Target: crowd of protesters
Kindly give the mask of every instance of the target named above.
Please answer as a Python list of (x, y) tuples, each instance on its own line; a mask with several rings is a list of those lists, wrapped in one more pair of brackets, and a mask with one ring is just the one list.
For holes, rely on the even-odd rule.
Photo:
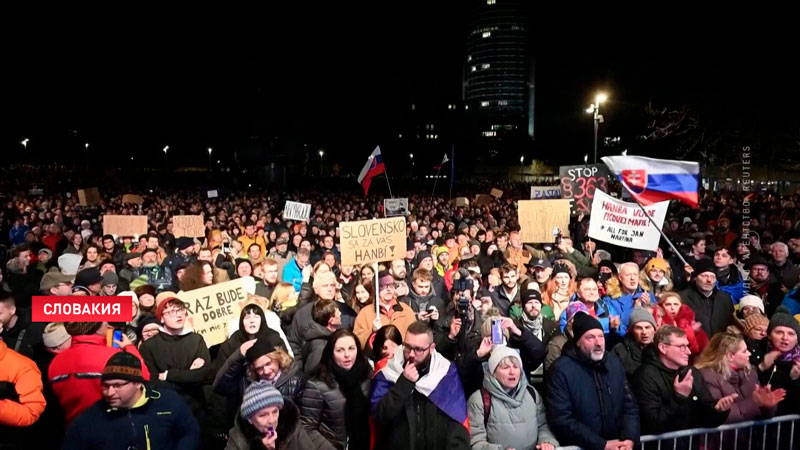
[[(8, 196), (0, 213), (2, 273), (0, 295), (0, 449), (530, 449), (547, 450), (572, 445), (587, 449), (633, 449), (643, 435), (800, 413), (800, 265), (800, 214), (793, 199), (770, 194), (702, 193), (699, 210), (673, 203), (663, 229), (681, 253), (679, 257), (663, 238), (657, 252), (625, 249), (587, 238), (589, 216), (579, 214), (557, 242), (532, 244), (520, 241), (514, 190), (487, 205), (459, 207), (439, 196), (410, 195), (405, 258), (357, 267), (342, 264), (338, 228), (341, 222), (383, 217), (381, 197), (333, 191), (304, 192), (290, 196), (278, 193), (228, 192), (211, 199), (203, 192), (138, 193), (144, 204), (122, 204), (120, 195), (83, 207), (75, 196)], [(209, 348), (188, 322), (187, 310), (178, 293), (241, 278), (249, 296), (225, 343)], [(133, 320), (126, 323), (85, 322), (41, 323), (31, 321), (31, 297), (35, 296), (114, 295), (131, 297)], [(148, 232), (138, 237), (102, 234), (103, 215), (147, 215)], [(204, 215), (204, 236), (175, 238), (171, 217), (184, 214)], [(312, 204), (309, 221), (283, 220), (282, 211), (286, 199)], [(717, 438), (704, 448), (725, 448)], [(678, 440), (678, 449), (698, 446)]]

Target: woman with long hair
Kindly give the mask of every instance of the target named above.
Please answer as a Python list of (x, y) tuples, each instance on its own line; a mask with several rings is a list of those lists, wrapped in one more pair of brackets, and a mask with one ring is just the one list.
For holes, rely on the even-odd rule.
[(370, 357), (374, 365), (374, 374), (384, 367), (388, 361), (392, 359), (397, 348), (402, 345), (402, 336), (398, 328), (393, 325), (389, 324), (383, 326), (377, 331), (373, 340)]
[(101, 250), (97, 245), (92, 244), (85, 247), (83, 254), (84, 257), (82, 263), (82, 268), (98, 267), (101, 260), (100, 258)]
[(188, 291), (209, 286), (214, 284), (213, 271), (213, 266), (207, 261), (199, 260), (193, 262), (188, 265), (180, 282), (180, 287), (182, 291)]
[(300, 403), (304, 426), (312, 440), (318, 443), (330, 442), (336, 449), (365, 450), (370, 449), (370, 429), (368, 425), (370, 413), (370, 401), (371, 369), (367, 359), (355, 334), (348, 330), (337, 330), (330, 337), (323, 351), (319, 366), (309, 380)]
[(362, 280), (355, 284), (354, 293), (349, 299), (348, 304), (357, 314), (362, 308), (374, 305), (375, 299), (375, 295), (374, 284), (372, 280)]
[(77, 231), (73, 236), (71, 241), (63, 253), (69, 253), (74, 254), (83, 255), (86, 249), (86, 244), (84, 243), (82, 235)]
[(291, 283), (279, 282), (275, 287), (271, 296), (272, 310), (281, 318), (281, 326), (286, 332), (291, 324), (293, 318), (298, 306), (298, 294)]
[(551, 307), (554, 315), (550, 320), (557, 320), (566, 308), (573, 296), (577, 291), (577, 286), (574, 280), (567, 265), (557, 264), (553, 268), (553, 275), (551, 279), (547, 284), (545, 290), (542, 294), (543, 304), (547, 305)]

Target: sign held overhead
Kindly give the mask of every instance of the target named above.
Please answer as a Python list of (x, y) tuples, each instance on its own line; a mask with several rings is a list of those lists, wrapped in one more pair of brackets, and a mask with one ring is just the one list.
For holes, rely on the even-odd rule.
[(406, 250), (406, 222), (404, 216), (364, 221), (344, 222), (340, 223), (340, 232), (342, 265), (357, 265), (405, 258)]
[(286, 202), (283, 214), (283, 218), (287, 220), (291, 220), (308, 221), (310, 216), (311, 208), (310, 204), (296, 202), (290, 201), (286, 201)]
[[(602, 192), (597, 192), (592, 203), (592, 214), (588, 234), (591, 238), (623, 247), (637, 249), (653, 251), (657, 250), (661, 236), (659, 231), (650, 221), (640, 207), (636, 204), (618, 200)], [(669, 204), (668, 200), (646, 206), (645, 209), (659, 227), (663, 226)]]

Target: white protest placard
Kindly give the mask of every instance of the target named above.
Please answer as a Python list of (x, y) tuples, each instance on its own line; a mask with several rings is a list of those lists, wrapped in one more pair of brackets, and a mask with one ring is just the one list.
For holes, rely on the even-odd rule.
[(173, 227), (173, 234), (176, 238), (181, 237), (201, 237), (205, 236), (205, 225), (203, 216), (199, 215), (177, 215), (172, 217)]
[(561, 199), (561, 190), (559, 186), (531, 186), (531, 192), (530, 199), (534, 200), (547, 199)]
[[(642, 210), (637, 204), (625, 202), (614, 198), (597, 189), (592, 205), (590, 225), (588, 235), (594, 239), (628, 248), (653, 251), (657, 250), (659, 242), (661, 236), (658, 229), (653, 225)], [(666, 215), (669, 202), (665, 201), (646, 206), (645, 209), (659, 227), (662, 227)]]
[(208, 198), (217, 198), (218, 196), (218, 191), (216, 190), (208, 190), (207, 193)]
[(404, 216), (364, 221), (344, 222), (340, 223), (340, 248), (343, 265), (359, 265), (369, 263), (387, 261), (405, 258), (406, 250), (406, 222)]
[(187, 308), (188, 316), (187, 320), (194, 331), (202, 336), (208, 347), (224, 342), (228, 338), (227, 327), (231, 319), (240, 317), (241, 310), (247, 300), (247, 296), (242, 279), (237, 279), (189, 291), (182, 292), (177, 295)]
[(518, 217), (522, 242), (529, 243), (541, 243), (552, 242), (556, 239), (552, 231), (559, 227), (564, 237), (568, 236), (570, 219), (570, 201), (563, 199), (551, 199), (547, 200), (518, 200)]
[(389, 199), (384, 199), (384, 209), (386, 217), (401, 216), (405, 216), (410, 214), (407, 198), (393, 198)]
[(290, 201), (286, 201), (283, 216), (284, 220), (291, 220), (308, 221), (310, 214), (312, 205), (308, 204)]

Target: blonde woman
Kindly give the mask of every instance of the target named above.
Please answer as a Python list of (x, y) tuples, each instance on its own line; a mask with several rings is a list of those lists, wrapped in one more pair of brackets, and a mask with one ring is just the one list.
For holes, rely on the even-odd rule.
[(288, 329), (291, 323), (298, 306), (298, 294), (294, 289), (292, 284), (284, 282), (279, 282), (273, 291), (271, 298), (271, 310), (275, 312), (280, 318), (281, 322), (281, 326), (284, 330)]

